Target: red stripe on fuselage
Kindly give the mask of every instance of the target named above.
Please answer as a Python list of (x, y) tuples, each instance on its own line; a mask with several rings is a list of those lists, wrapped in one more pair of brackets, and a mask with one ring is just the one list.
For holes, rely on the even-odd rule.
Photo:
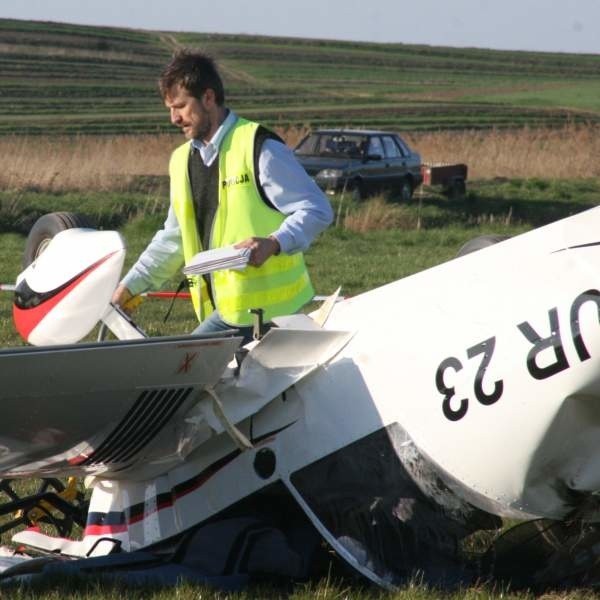
[(84, 533), (84, 537), (87, 536), (92, 535), (96, 536), (107, 535), (126, 532), (128, 528), (128, 524), (119, 524), (115, 525), (94, 525), (86, 526)]
[(146, 505), (139, 505), (143, 510), (130, 515), (125, 522), (112, 525), (87, 524), (84, 530), (84, 537), (90, 535), (108, 535), (112, 533), (120, 533), (127, 531), (128, 527), (142, 521), (158, 511), (168, 508), (172, 508), (176, 500), (198, 489), (214, 475), (235, 458), (240, 455), (240, 451), (237, 450), (215, 462), (196, 477), (192, 478), (193, 483), (177, 493), (173, 487), (168, 498), (164, 498), (156, 503), (149, 511)]
[(48, 300), (34, 307), (22, 309), (13, 304), (13, 319), (18, 333), (26, 340), (28, 340), (30, 333), (57, 304), (102, 264), (117, 252), (113, 252), (98, 261), (76, 276), (65, 285), (55, 289), (55, 294), (52, 295), (53, 291), (44, 293), (49, 296)]

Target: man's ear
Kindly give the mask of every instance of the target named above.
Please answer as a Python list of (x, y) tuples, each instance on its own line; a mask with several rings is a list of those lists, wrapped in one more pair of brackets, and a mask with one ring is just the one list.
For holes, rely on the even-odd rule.
[(208, 87), (205, 91), (202, 97), (202, 103), (205, 109), (209, 109), (215, 106), (216, 102), (216, 98), (214, 90)]

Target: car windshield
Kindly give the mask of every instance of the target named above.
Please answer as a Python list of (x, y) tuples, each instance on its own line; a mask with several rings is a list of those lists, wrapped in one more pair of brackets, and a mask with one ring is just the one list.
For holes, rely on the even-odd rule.
[(368, 144), (368, 139), (366, 136), (345, 134), (341, 133), (323, 134), (319, 134), (315, 133), (310, 135), (301, 142), (294, 152), (300, 155), (342, 157), (347, 158), (358, 158), (363, 156)]

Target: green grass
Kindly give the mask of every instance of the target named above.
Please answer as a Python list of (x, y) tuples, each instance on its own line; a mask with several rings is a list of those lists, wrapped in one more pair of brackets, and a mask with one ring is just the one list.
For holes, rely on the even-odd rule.
[[(255, 589), (235, 593), (217, 592), (209, 588), (185, 584), (180, 585), (177, 589), (143, 588), (98, 582), (83, 582), (74, 578), (65, 581), (54, 578), (47, 583), (31, 587), (9, 588), (4, 594), (0, 590), (0, 599), (9, 598), (16, 600), (32, 600), (40, 598), (68, 600), (121, 600), (124, 596), (130, 600), (198, 600), (202, 599), (221, 600), (363, 600), (432, 600), (432, 598), (444, 598), (444, 600), (487, 600), (491, 598), (501, 598), (505, 600), (523, 600), (534, 598), (533, 594), (511, 592), (507, 590), (499, 591), (483, 586), (470, 590), (461, 590), (451, 593), (438, 592), (415, 585), (408, 585), (397, 592), (387, 592), (371, 588), (350, 585), (346, 582), (324, 580), (315, 584), (297, 584), (292, 591), (265, 586), (260, 586)], [(570, 600), (593, 598), (592, 594), (579, 593), (567, 596)], [(547, 600), (567, 597), (548, 594)]]
[[(600, 196), (600, 182), (596, 180), (533, 180), (470, 181), (467, 197), (464, 201), (451, 201), (434, 189), (417, 191), (410, 205), (402, 205), (389, 197), (389, 217), (399, 224), (395, 229), (357, 233), (343, 227), (344, 217), (364, 210), (365, 204), (352, 204), (347, 198), (335, 197), (332, 202), (339, 226), (330, 228), (313, 245), (306, 258), (317, 293), (328, 294), (341, 285), (343, 294), (354, 295), (451, 259), (466, 240), (484, 233), (515, 234), (565, 217), (596, 205)], [(21, 259), (26, 235), (37, 218), (45, 213), (62, 210), (87, 214), (100, 228), (120, 230), (128, 246), (125, 269), (129, 267), (163, 221), (167, 208), (166, 182), (159, 177), (149, 182), (140, 178), (139, 188), (149, 185), (149, 191), (115, 193), (83, 192), (58, 194), (35, 190), (19, 192), (0, 191), (0, 280), (5, 283), (13, 282), (21, 268)], [(165, 301), (147, 299), (139, 312), (140, 324), (154, 335), (190, 331), (195, 324), (187, 302), (177, 300), (172, 316), (166, 324), (161, 321), (167, 309)], [(0, 298), (0, 339), (4, 345), (19, 343), (10, 327), (10, 295), (5, 293)], [(176, 277), (168, 286), (174, 290), (178, 282)]]
[[(515, 234), (568, 216), (596, 205), (600, 196), (600, 182), (596, 180), (535, 180), (470, 181), (466, 201), (452, 201), (433, 190), (418, 191), (409, 206), (397, 204), (394, 198), (389, 199), (390, 214), (400, 225), (395, 229), (357, 233), (343, 227), (343, 216), (357, 214), (364, 206), (339, 197), (331, 199), (340, 226), (331, 228), (318, 238), (306, 257), (316, 291), (320, 294), (330, 294), (340, 285), (343, 294), (354, 295), (451, 259), (466, 240), (484, 233)], [(165, 182), (160, 179), (151, 183), (151, 192), (106, 193), (84, 192), (59, 194), (33, 190), (21, 192), (0, 191), (0, 282), (12, 283), (21, 269), (21, 258), (27, 233), (37, 218), (43, 214), (60, 210), (83, 213), (91, 217), (99, 228), (120, 230), (128, 245), (125, 269), (129, 267), (162, 223), (167, 209)], [(195, 324), (188, 302), (177, 300), (168, 323), (162, 321), (168, 306), (166, 301), (146, 299), (137, 316), (140, 323), (152, 336), (191, 331)], [(10, 294), (0, 292), (0, 340), (3, 345), (21, 344), (12, 329)], [(179, 280), (175, 277), (167, 286), (174, 290)]]
[(568, 81), (561, 84), (556, 82), (542, 86), (531, 85), (532, 89), (506, 93), (499, 93), (492, 95), (486, 95), (484, 89), (482, 95), (470, 94), (463, 96), (462, 101), (483, 102), (487, 101), (512, 105), (539, 107), (543, 106), (552, 107), (566, 107), (597, 113), (600, 109), (600, 84), (596, 82), (581, 83), (576, 81)]

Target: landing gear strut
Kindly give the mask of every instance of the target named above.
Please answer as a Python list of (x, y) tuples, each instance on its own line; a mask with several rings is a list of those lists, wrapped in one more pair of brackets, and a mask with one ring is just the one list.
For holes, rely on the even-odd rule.
[(85, 527), (87, 507), (83, 494), (77, 488), (76, 478), (70, 478), (65, 485), (60, 479), (48, 478), (41, 480), (37, 490), (33, 493), (23, 493), (17, 488), (28, 484), (24, 480), (4, 479), (0, 480), (0, 500), (8, 499), (0, 503), (0, 518), (10, 516), (8, 520), (0, 521), (0, 535), (22, 525), (29, 527), (42, 523), (49, 525), (55, 528), (59, 536), (66, 537), (70, 536), (74, 526)]

